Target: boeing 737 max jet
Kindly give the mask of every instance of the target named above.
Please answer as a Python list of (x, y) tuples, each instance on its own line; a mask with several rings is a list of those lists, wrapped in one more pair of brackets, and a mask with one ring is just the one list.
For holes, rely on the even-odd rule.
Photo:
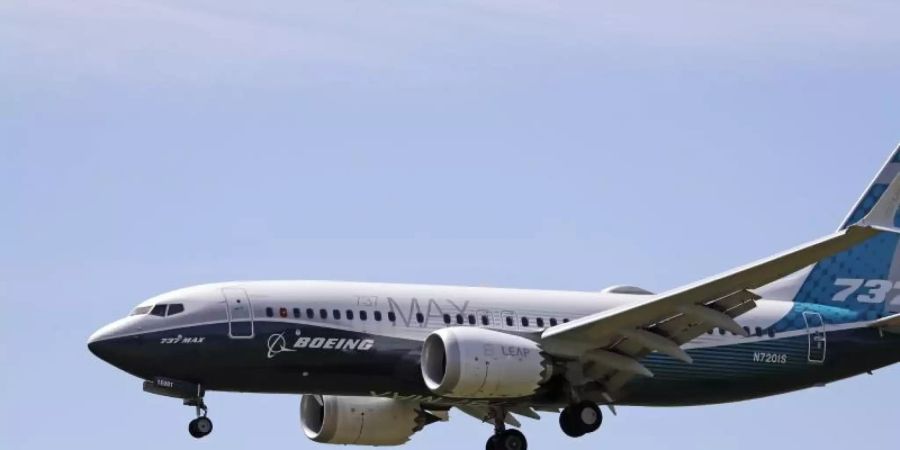
[(319, 281), (257, 281), (210, 284), (175, 290), (144, 301), (127, 316), (101, 328), (89, 338), (88, 347), (99, 358), (139, 378), (147, 392), (180, 398), (198, 412), (188, 426), (191, 435), (202, 438), (213, 430), (203, 397), (208, 390), (301, 394), (300, 411), (303, 432), (313, 441), (332, 444), (399, 445), (431, 423), (447, 420), (452, 408), (494, 425), (486, 450), (526, 450), (519, 418), (537, 418), (539, 412), (558, 412), (562, 432), (576, 438), (596, 431), (601, 426), (603, 404), (614, 413), (617, 405), (677, 406), (730, 402), (779, 394), (835, 381), (893, 364), (900, 358), (900, 148), (896, 149), (836, 233), (776, 255), (658, 295), (631, 286), (615, 286), (599, 292), (581, 292)]

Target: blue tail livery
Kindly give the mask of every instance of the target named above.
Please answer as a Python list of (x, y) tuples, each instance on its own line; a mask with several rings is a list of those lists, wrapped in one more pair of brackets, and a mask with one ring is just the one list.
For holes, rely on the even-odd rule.
[[(883, 234), (854, 247), (824, 259), (805, 271), (774, 284), (782, 294), (786, 292), (794, 295), (790, 299), (797, 303), (826, 305), (852, 310), (861, 314), (861, 319), (873, 320), (900, 311), (900, 252), (898, 248), (900, 237), (894, 234)], [(900, 145), (888, 159), (856, 204), (852, 208), (839, 229), (845, 229), (868, 214), (887, 189), (888, 185), (900, 172)], [(900, 209), (895, 213), (894, 226), (900, 226)]]

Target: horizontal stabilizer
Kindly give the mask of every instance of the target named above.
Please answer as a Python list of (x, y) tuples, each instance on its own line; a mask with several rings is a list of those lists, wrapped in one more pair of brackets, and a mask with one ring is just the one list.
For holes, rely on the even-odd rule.
[[(895, 328), (900, 333), (900, 313), (899, 313), (873, 321), (870, 325), (870, 327), (879, 328)], [(889, 330), (893, 332), (895, 330)]]

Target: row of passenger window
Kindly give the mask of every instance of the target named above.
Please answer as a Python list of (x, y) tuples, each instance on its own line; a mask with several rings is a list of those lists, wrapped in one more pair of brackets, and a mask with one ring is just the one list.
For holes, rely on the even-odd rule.
[[(462, 315), (458, 313), (454, 316), (447, 314), (443, 314), (443, 322), (449, 325), (455, 323), (459, 325), (475, 325), (478, 321), (475, 314)], [(307, 308), (305, 312), (307, 320), (318, 318), (324, 320), (329, 319), (329, 312), (325, 309), (319, 309), (317, 314), (313, 308)], [(353, 320), (356, 316), (353, 310), (348, 309), (342, 313), (340, 309), (332, 309), (330, 317), (335, 320), (342, 320), (342, 316), (349, 320)], [(539, 317), (534, 319), (534, 326), (538, 328), (544, 328), (549, 322), (549, 326), (555, 326), (560, 322), (555, 318), (549, 318), (546, 322), (544, 318)], [(480, 324), (487, 327), (491, 322), (489, 315), (480, 315)], [(361, 321), (368, 321), (368, 311), (360, 310), (357, 317)], [(532, 323), (528, 317), (522, 316), (519, 321), (523, 327), (529, 327)], [(288, 318), (288, 309), (283, 307), (278, 310), (278, 315), (283, 318)], [(302, 318), (301, 308), (292, 308), (293, 318)], [(381, 310), (372, 312), (375, 321), (382, 321), (383, 317)], [(395, 312), (390, 311), (386, 313), (388, 321), (395, 322), (397, 318)], [(415, 318), (416, 322), (421, 324), (425, 322), (425, 316), (421, 313), (416, 313)], [(515, 323), (512, 316), (505, 316), (505, 324), (511, 328)], [(267, 317), (275, 317), (275, 312), (272, 307), (267, 307), (265, 311)], [(562, 323), (570, 322), (568, 318), (563, 318)]]
[[(775, 332), (773, 328), (768, 328), (770, 329), (764, 331), (761, 327), (756, 327), (752, 331), (750, 327), (744, 326), (743, 328), (748, 336), (752, 336), (761, 337), (766, 334), (770, 337), (775, 337)], [(721, 335), (729, 334), (736, 335), (733, 333), (721, 328), (711, 329), (706, 334), (713, 335), (717, 331)]]

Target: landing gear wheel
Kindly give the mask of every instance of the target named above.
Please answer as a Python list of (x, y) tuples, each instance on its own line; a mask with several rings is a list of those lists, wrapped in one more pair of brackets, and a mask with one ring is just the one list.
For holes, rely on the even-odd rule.
[(602, 425), (602, 414), (599, 408), (595, 403), (588, 401), (584, 401), (577, 404), (569, 406), (563, 410), (559, 417), (560, 427), (565, 434), (571, 437), (580, 437), (588, 433), (596, 431)]
[(515, 429), (509, 429), (496, 434), (487, 440), (486, 450), (527, 450), (527, 441), (524, 435), (519, 431)]
[(201, 438), (206, 436), (212, 432), (213, 426), (212, 421), (205, 416), (202, 416), (190, 421), (188, 429), (190, 434), (195, 438)]
[(575, 438), (581, 437), (585, 434), (578, 425), (575, 419), (571, 417), (573, 415), (571, 410), (569, 408), (565, 408), (559, 415), (559, 425), (564, 434), (570, 437)]
[(603, 417), (602, 413), (597, 404), (587, 401), (578, 404), (574, 408), (578, 415), (579, 421), (581, 424), (585, 433), (591, 433), (599, 429), (602, 424)]

